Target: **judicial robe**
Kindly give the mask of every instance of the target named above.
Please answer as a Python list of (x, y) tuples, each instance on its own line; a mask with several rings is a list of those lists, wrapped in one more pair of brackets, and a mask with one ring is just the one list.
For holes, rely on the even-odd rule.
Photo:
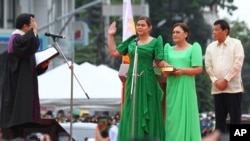
[(36, 66), (35, 53), (39, 47), (39, 38), (34, 33), (32, 29), (25, 33), (19, 30), (14, 31), (11, 36), (8, 45), (8, 53), (3, 82), (3, 86), (0, 99), (0, 128), (7, 128), (27, 123), (40, 123), (40, 107), (38, 91), (38, 84), (37, 75), (44, 72), (48, 68), (44, 69), (38, 68)]

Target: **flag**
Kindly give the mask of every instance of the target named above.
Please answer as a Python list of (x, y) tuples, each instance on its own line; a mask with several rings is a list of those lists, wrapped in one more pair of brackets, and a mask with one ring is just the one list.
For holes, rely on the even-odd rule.
[[(135, 34), (136, 33), (135, 30), (135, 26), (134, 22), (132, 9), (131, 0), (123, 0), (123, 14), (122, 12), (123, 16), (122, 15), (123, 23), (123, 31), (122, 40), (124, 41), (129, 37)], [(128, 65), (130, 63), (129, 56), (128, 54), (122, 57), (122, 63), (121, 67), (124, 63), (124, 65)], [(125, 81), (123, 81), (122, 84), (122, 101), (121, 103), (123, 107), (124, 99), (125, 85)]]
[[(129, 37), (135, 34), (135, 26), (134, 22), (132, 9), (131, 0), (123, 0), (123, 34), (122, 39), (123, 41), (127, 39)], [(128, 64), (130, 63), (128, 55), (124, 55), (122, 61), (123, 59), (123, 63)]]

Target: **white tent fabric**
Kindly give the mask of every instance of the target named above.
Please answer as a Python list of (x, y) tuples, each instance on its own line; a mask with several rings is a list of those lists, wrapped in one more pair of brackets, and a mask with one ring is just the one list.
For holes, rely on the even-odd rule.
[[(80, 65), (74, 64), (74, 73), (77, 78), (73, 77), (73, 103), (74, 109), (85, 109), (96, 110), (101, 111), (120, 110), (121, 106), (121, 100), (122, 84), (118, 76), (118, 71), (112, 69), (104, 65), (96, 66), (86, 62)], [(38, 77), (39, 85), (39, 94), (41, 107), (48, 107), (53, 106), (57, 109), (70, 109), (71, 89), (71, 70), (66, 63), (62, 65), (41, 75)], [(76, 79), (78, 79), (84, 90), (82, 90)], [(86, 92), (91, 99), (87, 99), (85, 92)]]

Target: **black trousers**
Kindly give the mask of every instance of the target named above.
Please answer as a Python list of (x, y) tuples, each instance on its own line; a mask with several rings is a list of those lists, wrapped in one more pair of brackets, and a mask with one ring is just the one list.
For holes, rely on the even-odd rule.
[(241, 122), (241, 113), (242, 115), (241, 108), (242, 94), (241, 92), (239, 93), (226, 93), (216, 94), (214, 95), (214, 99), (215, 115), (216, 125), (215, 129), (217, 129), (221, 131), (223, 133), (228, 132), (226, 121), (227, 116), (229, 113), (230, 123), (231, 124), (240, 124)]

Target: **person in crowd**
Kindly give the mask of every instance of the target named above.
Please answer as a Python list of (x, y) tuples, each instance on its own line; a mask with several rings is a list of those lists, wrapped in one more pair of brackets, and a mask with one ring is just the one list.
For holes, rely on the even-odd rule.
[[(125, 91), (125, 97), (124, 104), (122, 108), (121, 118), (119, 126), (118, 137), (117, 141), (126, 141), (131, 140), (135, 138), (157, 138), (160, 140), (164, 140), (164, 128), (163, 115), (161, 106), (161, 102), (163, 97), (163, 92), (157, 80), (153, 67), (153, 61), (155, 60), (156, 64), (160, 67), (164, 67), (169, 66), (168, 63), (163, 60), (163, 42), (161, 36), (155, 38), (150, 35), (150, 31), (152, 30), (152, 25), (149, 17), (141, 16), (138, 20), (136, 24), (136, 32), (137, 36), (133, 35), (123, 42), (116, 46), (114, 36), (117, 30), (115, 21), (110, 26), (108, 32), (108, 46), (110, 55), (114, 57), (120, 57), (118, 56), (129, 54), (130, 62), (126, 80)], [(137, 47), (138, 58), (135, 62), (135, 51)], [(135, 83), (133, 83), (134, 75), (136, 75), (136, 85), (137, 86), (133, 87)], [(133, 75), (133, 70), (137, 70), (136, 74)], [(135, 66), (134, 62), (137, 64)]]
[(105, 116), (99, 116), (98, 118), (98, 122), (95, 133), (95, 140), (98, 141), (110, 141), (109, 136), (109, 122), (107, 117)]
[(241, 72), (244, 60), (244, 50), (241, 41), (237, 39), (233, 38), (229, 36), (230, 30), (229, 24), (224, 20), (218, 20), (214, 22), (213, 31), (213, 36), (215, 40), (207, 46), (205, 54), (205, 65), (206, 71), (211, 80), (212, 84), (211, 93), (214, 97), (215, 117), (215, 124), (216, 122), (215, 129), (219, 130), (223, 133), (227, 132), (227, 127), (226, 122), (227, 116), (229, 113), (230, 123), (233, 124), (241, 124), (241, 108), (242, 94), (244, 90), (241, 76)]
[[(222, 139), (219, 139), (222, 137), (220, 131), (218, 130), (213, 131), (211, 134), (210, 134), (207, 136), (202, 138), (202, 141), (222, 141)], [(223, 141), (227, 141), (229, 140), (225, 140)], [(225, 137), (224, 139), (226, 139)]]
[(66, 115), (64, 111), (64, 110), (61, 109), (57, 111), (56, 117), (56, 121), (60, 123), (69, 122), (69, 121), (71, 118), (71, 112), (69, 117), (66, 116)]
[(110, 125), (109, 130), (109, 137), (110, 141), (117, 141), (118, 130), (118, 126), (116, 125), (117, 123), (116, 124), (116, 119), (111, 117), (109, 117), (108, 121), (109, 123), (109, 127)]
[(39, 48), (38, 27), (35, 18), (33, 14), (24, 13), (17, 16), (15, 24), (16, 30), (12, 34), (9, 41), (8, 46), (8, 55), (5, 69), (5, 73), (3, 83), (3, 87), (1, 95), (0, 116), (0, 128), (5, 129), (10, 128), (13, 134), (13, 138), (18, 137), (22, 137), (23, 127), (24, 129), (26, 124), (40, 123), (40, 107), (38, 91), (38, 83), (37, 76), (42, 73), (46, 71), (48, 67), (49, 61), (45, 61), (41, 66), (40, 64), (38, 68), (36, 64), (35, 54)]
[(49, 134), (45, 133), (44, 134), (39, 132), (36, 132), (32, 133), (28, 135), (27, 134), (26, 141), (52, 141), (51, 138)]
[(167, 77), (166, 98), (166, 106), (165, 141), (201, 141), (201, 135), (200, 128), (198, 107), (196, 90), (195, 81), (195, 76), (203, 72), (202, 65), (203, 67), (202, 58), (202, 52), (200, 44), (196, 42), (192, 44), (188, 43), (188, 38), (190, 33), (188, 25), (184, 23), (176, 23), (172, 28), (172, 38), (175, 44), (171, 46), (169, 43), (166, 43), (164, 47), (164, 59), (174, 68), (173, 71), (166, 72)]
[(201, 133), (202, 137), (204, 137), (212, 133), (213, 131), (213, 127), (214, 127), (212, 119), (212, 117), (208, 115), (207, 117), (203, 118), (200, 120), (201, 128)]
[(47, 119), (45, 118), (49, 119), (53, 119), (54, 117), (53, 112), (50, 110), (49, 110), (44, 114), (43, 113), (42, 118), (44, 118)]

